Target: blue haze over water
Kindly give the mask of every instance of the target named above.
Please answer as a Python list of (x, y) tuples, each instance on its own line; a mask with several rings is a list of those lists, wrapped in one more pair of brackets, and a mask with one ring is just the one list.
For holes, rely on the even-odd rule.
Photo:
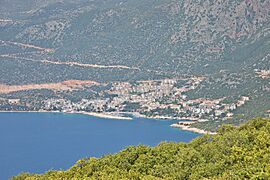
[(162, 141), (188, 142), (200, 135), (194, 133), (172, 128), (169, 125), (177, 121), (171, 120), (158, 120), (139, 118), (135, 118), (131, 121), (121, 120), (104, 119), (91, 116), (76, 114), (48, 113), (0, 113), (0, 179), (5, 180), (12, 176), (22, 172), (43, 173), (51, 169), (68, 169), (78, 160), (85, 157), (100, 157), (104, 155), (117, 152), (128, 146), (143, 144), (151, 146), (157, 145)]

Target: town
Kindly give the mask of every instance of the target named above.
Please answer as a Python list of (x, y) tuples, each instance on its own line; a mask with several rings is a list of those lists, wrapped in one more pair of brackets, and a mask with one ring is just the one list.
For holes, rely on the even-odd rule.
[(192, 77), (194, 78), (182, 79), (169, 79), (150, 81), (126, 82), (118, 82), (112, 83), (110, 88), (98, 93), (98, 98), (83, 99), (78, 102), (73, 102), (68, 99), (56, 99), (54, 98), (43, 101), (42, 110), (49, 111), (74, 112), (88, 112), (121, 114), (128, 113), (150, 118), (184, 119), (199, 121), (204, 121), (222, 119), (229, 119), (233, 117), (233, 111), (237, 108), (244, 105), (250, 98), (246, 96), (241, 96), (238, 100), (233, 103), (224, 103), (225, 97), (218, 99), (209, 99), (205, 98), (191, 99), (185, 93), (196, 88), (205, 79), (202, 77)]

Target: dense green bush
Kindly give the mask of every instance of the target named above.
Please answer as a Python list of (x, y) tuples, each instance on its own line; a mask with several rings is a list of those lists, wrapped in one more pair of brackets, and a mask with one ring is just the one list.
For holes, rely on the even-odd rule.
[(106, 180), (111, 179), (145, 179), (149, 180), (166, 179), (270, 179), (270, 121), (267, 119), (257, 118), (239, 127), (235, 127), (227, 125), (220, 128), (217, 135), (206, 135), (198, 138), (187, 144), (183, 143), (162, 143), (156, 147), (152, 148), (146, 146), (130, 147), (114, 155), (108, 155), (99, 159), (93, 158), (80, 160), (70, 169), (66, 171), (50, 171), (43, 175), (33, 174), (22, 174), (13, 178), (14, 180), (51, 179), (102, 179)]

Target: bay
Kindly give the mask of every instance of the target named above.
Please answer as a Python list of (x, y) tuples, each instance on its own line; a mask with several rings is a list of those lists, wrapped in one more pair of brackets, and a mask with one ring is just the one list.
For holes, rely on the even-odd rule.
[(100, 157), (107, 154), (116, 153), (128, 146), (144, 144), (144, 145), (155, 146), (163, 141), (172, 142), (188, 142), (199, 136), (198, 134), (173, 128), (169, 126), (177, 121), (173, 120), (159, 120), (140, 118), (135, 117), (132, 121), (125, 120), (105, 119), (92, 116), (76, 114), (50, 113), (32, 113), (1, 112), (0, 117), (0, 179), (7, 179), (22, 172), (43, 173), (49, 170), (53, 169), (57, 170), (61, 169), (65, 170), (71, 167), (79, 159), (87, 157)]

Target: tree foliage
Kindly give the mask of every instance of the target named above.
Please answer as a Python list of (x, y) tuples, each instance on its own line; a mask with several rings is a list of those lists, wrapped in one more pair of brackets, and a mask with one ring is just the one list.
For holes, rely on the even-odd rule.
[(144, 179), (148, 180), (169, 179), (270, 179), (270, 123), (269, 119), (258, 118), (250, 121), (246, 124), (239, 127), (225, 126), (219, 130), (217, 135), (206, 135), (198, 138), (187, 144), (183, 143), (163, 143), (153, 148), (145, 146), (130, 147), (114, 155), (108, 155), (99, 159), (93, 158), (79, 160), (73, 167), (66, 171), (51, 171), (42, 175), (36, 174), (29, 174), (25, 173), (13, 178), (15, 180), (27, 180), (38, 179), (42, 180), (59, 179), (98, 179), (102, 180), (115, 179), (131, 179), (135, 180)]

